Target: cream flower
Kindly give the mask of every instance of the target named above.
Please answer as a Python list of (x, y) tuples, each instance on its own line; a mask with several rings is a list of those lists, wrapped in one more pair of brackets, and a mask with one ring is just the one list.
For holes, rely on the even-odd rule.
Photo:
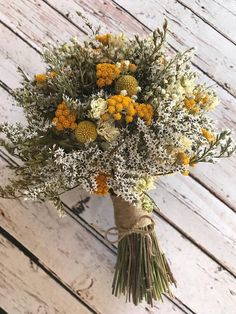
[(181, 145), (181, 148), (189, 150), (189, 148), (190, 150), (192, 146), (192, 142), (188, 137), (184, 136), (180, 136), (179, 140)]
[(136, 190), (140, 192), (140, 191), (144, 191), (149, 190), (154, 188), (154, 180), (155, 178), (151, 176), (148, 176), (148, 175), (138, 180), (136, 187)]
[(102, 122), (98, 125), (97, 129), (97, 133), (101, 136), (105, 138), (106, 141), (111, 142), (117, 139), (120, 134), (120, 133), (119, 129), (115, 127), (111, 121), (105, 121), (107, 122)]
[(104, 114), (107, 108), (107, 105), (106, 100), (105, 100), (102, 98), (98, 98), (91, 101), (91, 106), (90, 117), (95, 119), (99, 119), (102, 114)]

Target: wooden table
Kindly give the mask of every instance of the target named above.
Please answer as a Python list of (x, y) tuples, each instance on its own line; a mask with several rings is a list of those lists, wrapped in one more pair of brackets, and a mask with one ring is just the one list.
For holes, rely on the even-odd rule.
[[(116, 248), (105, 241), (102, 234), (91, 226), (93, 222), (104, 228), (113, 226), (113, 212), (109, 198), (90, 197), (83, 207), (81, 201), (89, 196), (78, 190), (65, 193), (63, 197), (68, 217), (60, 219), (51, 205), (20, 201), (0, 199), (1, 232), (0, 239), (0, 307), (10, 314), (21, 313), (57, 313), (76, 314), (93, 313), (116, 314), (146, 313), (177, 314), (189, 313), (208, 314), (236, 314), (236, 157), (215, 165), (200, 165), (192, 171), (190, 177), (174, 176), (157, 181), (157, 188), (152, 195), (162, 211), (153, 213), (157, 223), (156, 230), (162, 246), (169, 260), (178, 283), (177, 289), (173, 289), (174, 298), (164, 297), (164, 303), (156, 303), (153, 309), (144, 303), (137, 307), (126, 303), (124, 298), (117, 299), (111, 295), (111, 284), (116, 256)], [(17, 70), (18, 65), (31, 76), (44, 70), (41, 54), (44, 43), (64, 42), (74, 35), (84, 38), (88, 31), (76, 14), (76, 10), (83, 12), (96, 25), (102, 25), (102, 32), (120, 32), (146, 34), (163, 23), (164, 17), (168, 19), (170, 27), (168, 41), (171, 51), (182, 51), (191, 45), (198, 48), (193, 61), (193, 68), (200, 73), (201, 79), (214, 86), (222, 102), (212, 116), (219, 120), (219, 127), (228, 127), (236, 130), (236, 71), (236, 0), (230, 0), (168, 0), (164, 1), (158, 0), (119, 0), (115, 1), (97, 0), (0, 0), (0, 105), (1, 121), (11, 121), (24, 120), (20, 108), (12, 106), (11, 90), (20, 85), (20, 76)], [(7, 165), (15, 163), (2, 149), (0, 153), (1, 175), (1, 185), (12, 174)]]

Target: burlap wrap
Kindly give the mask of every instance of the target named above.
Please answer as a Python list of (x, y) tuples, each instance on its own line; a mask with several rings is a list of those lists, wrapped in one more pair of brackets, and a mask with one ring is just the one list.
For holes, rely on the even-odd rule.
[(114, 213), (116, 226), (119, 232), (121, 232), (135, 228), (136, 229), (144, 227), (154, 223), (153, 222), (153, 221), (150, 214), (145, 211), (139, 206), (135, 206), (122, 199), (121, 197), (116, 197), (118, 196), (111, 195), (111, 198), (113, 203), (114, 209)]

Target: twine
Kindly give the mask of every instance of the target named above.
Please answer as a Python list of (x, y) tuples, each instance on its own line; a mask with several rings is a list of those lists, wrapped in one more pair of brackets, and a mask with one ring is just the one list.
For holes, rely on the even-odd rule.
[[(149, 236), (150, 238), (150, 234), (154, 231), (155, 223), (153, 219), (150, 216), (146, 215), (141, 215), (135, 222), (135, 223), (128, 228), (112, 227), (107, 230), (105, 230), (104, 235), (105, 239), (112, 244), (118, 243), (121, 240), (126, 236), (127, 236), (133, 233), (141, 234), (145, 236)], [(152, 226), (148, 229), (141, 229), (140, 226), (139, 226), (143, 219), (148, 220), (151, 222), (147, 225), (151, 225)], [(108, 238), (110, 236), (108, 235), (117, 236), (117, 240), (113, 240), (113, 241)], [(151, 241), (151, 238), (148, 239)]]
[[(125, 237), (134, 233), (141, 234), (148, 237), (148, 241), (152, 244), (152, 240), (150, 234), (154, 231), (155, 223), (151, 216), (139, 206), (135, 206), (125, 201), (121, 198), (116, 196), (111, 195), (112, 200), (114, 208), (114, 213), (116, 226), (110, 228), (106, 230), (103, 229), (94, 224), (91, 224), (94, 228), (104, 233), (104, 237), (110, 244), (114, 244), (119, 242)], [(110, 240), (109, 237), (110, 235), (117, 236), (117, 240)], [(149, 226), (148, 230), (143, 228)]]

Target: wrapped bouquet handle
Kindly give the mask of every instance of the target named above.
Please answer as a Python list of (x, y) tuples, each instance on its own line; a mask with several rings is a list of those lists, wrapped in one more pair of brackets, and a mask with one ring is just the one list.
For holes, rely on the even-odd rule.
[(111, 194), (112, 203), (113, 202), (116, 227), (118, 231), (118, 253), (113, 282), (112, 287), (112, 293), (116, 296), (122, 294), (126, 295), (127, 302), (132, 300), (135, 306), (144, 299), (153, 306), (153, 300), (157, 300), (162, 299), (162, 294), (167, 293), (171, 294), (169, 284), (176, 283), (164, 254), (160, 249), (154, 229), (155, 223), (150, 214), (141, 208), (141, 206), (136, 206), (127, 202), (120, 197)]

